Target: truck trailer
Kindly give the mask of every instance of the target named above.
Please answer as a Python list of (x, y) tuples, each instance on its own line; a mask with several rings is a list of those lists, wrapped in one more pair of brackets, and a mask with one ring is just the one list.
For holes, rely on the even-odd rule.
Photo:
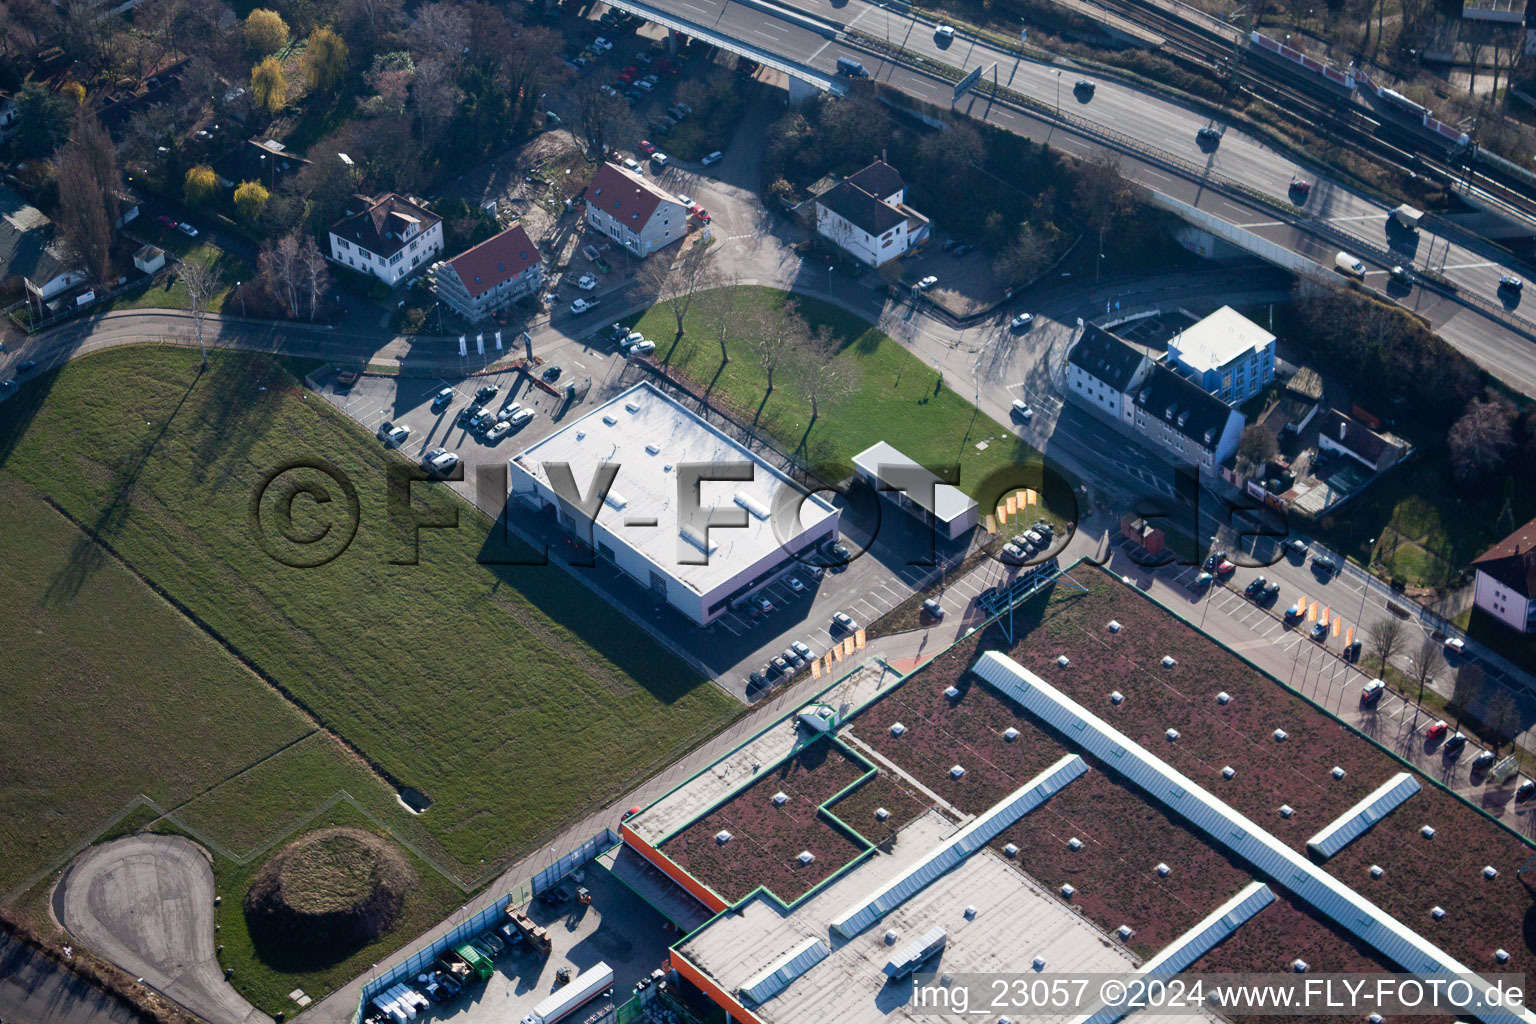
[(521, 1024), (554, 1024), (611, 987), (614, 980), (614, 971), (604, 962), (600, 961), (581, 973), (567, 985), (553, 993), (537, 1005), (530, 1014), (523, 1018)]
[(1424, 215), (1423, 212), (1407, 204), (1402, 204), (1391, 210), (1391, 219), (1404, 228), (1411, 230), (1417, 230)]

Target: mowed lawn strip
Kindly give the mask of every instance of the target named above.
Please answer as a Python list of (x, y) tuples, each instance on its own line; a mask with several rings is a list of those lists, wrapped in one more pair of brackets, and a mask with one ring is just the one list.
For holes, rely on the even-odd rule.
[[(850, 759), (826, 739), (810, 745), (722, 805), (662, 844), (661, 851), (726, 900), (736, 902), (763, 884), (786, 904), (794, 901), (860, 853), (863, 847), (820, 815), (817, 808), (867, 773), (868, 768)], [(810, 852), (815, 860), (805, 865), (797, 859), (802, 852)], [(772, 798), (781, 791), (788, 799), (776, 806)], [(717, 837), (723, 830), (731, 836), (723, 844)]]
[[(852, 472), (852, 456), (879, 441), (885, 441), (922, 465), (935, 469), (960, 464), (960, 488), (970, 493), (990, 473), (1017, 462), (1040, 462), (1040, 455), (1013, 434), (1009, 428), (976, 411), (972, 402), (939, 381), (938, 371), (857, 316), (829, 303), (802, 297), (793, 300), (813, 329), (825, 325), (859, 368), (858, 388), (852, 395), (821, 406), (821, 413), (807, 438), (812, 406), (792, 369), (775, 371), (773, 393), (767, 396), (767, 374), (747, 343), (738, 337), (726, 340), (730, 359), (720, 374), (720, 344), (709, 334), (700, 302), (695, 302), (684, 322), (686, 333), (673, 349), (677, 321), (665, 303), (652, 308), (634, 327), (658, 344), (654, 358), (659, 362), (669, 357), (668, 366), (702, 390), (712, 385), (710, 396), (750, 422), (762, 406), (757, 428), (772, 436), (783, 451), (795, 452), (805, 438), (806, 458), (833, 480)], [(789, 294), (772, 289), (742, 286), (738, 322), (750, 331), (753, 310), (786, 304)], [(975, 444), (988, 441), (987, 449), (977, 452)]]
[[(422, 530), (419, 564), (391, 564), (411, 558), (410, 531), (389, 523), (385, 474), (399, 459), (263, 356), (217, 353), (201, 376), (195, 352), (142, 348), (102, 353), (35, 382), (0, 408), (0, 461), (96, 531), (142, 573), (184, 604), (400, 785), (422, 791), (432, 803), (423, 821), (443, 852), (471, 877), (594, 805), (669, 761), (739, 713), (736, 704), (554, 566), (486, 566), (476, 558), (528, 556), (501, 544), (485, 518), (433, 485), (414, 485), (415, 505), (433, 515), (459, 518), (458, 529)], [(317, 569), (292, 569), (267, 557), (256, 537), (249, 506), (264, 475), (300, 460), (325, 461), (347, 476), (358, 493), (361, 513), (356, 538), (343, 554)], [(317, 536), (344, 502), (337, 484), (330, 504), (299, 498), (290, 534)]]
[[(8, 890), (102, 826), (141, 793), (168, 807), (184, 801), (305, 736), (313, 727), (301, 714), (119, 564), (98, 554), (77, 529), (10, 474), (0, 470), (0, 604), (0, 645), (4, 650), (4, 714), (0, 714), (0, 811), (0, 893)], [(317, 783), (339, 786), (336, 760), (314, 764)]]

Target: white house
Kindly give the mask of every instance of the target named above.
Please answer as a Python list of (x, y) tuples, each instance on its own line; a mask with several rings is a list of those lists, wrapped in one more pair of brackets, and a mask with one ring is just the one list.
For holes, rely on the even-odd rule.
[[(553, 513), (556, 520), (592, 546), (597, 558), (619, 569), (659, 602), (670, 606), (696, 624), (706, 625), (769, 583), (805, 565), (803, 559), (812, 548), (837, 535), (839, 511), (818, 496), (808, 495), (780, 470), (646, 381), (623, 392), (531, 446), (510, 460), (510, 501)], [(593, 475), (604, 465), (616, 467), (616, 476), (592, 515), (583, 513), (577, 503), (592, 496)], [(561, 480), (572, 481), (582, 497), (572, 496)], [(525, 511), (509, 509), (509, 515), (527, 515)], [(704, 479), (690, 475), (702, 467)]]
[(927, 238), (929, 220), (905, 205), (905, 184), (899, 173), (890, 165), (878, 160), (815, 198), (816, 229), (819, 234), (867, 265), (877, 267), (899, 257)]
[(1225, 459), (1236, 451), (1245, 422), (1244, 417), (1222, 401), (1163, 365), (1153, 365), (1134, 391), (1133, 430), (1181, 461), (1197, 465), (1202, 471), (1214, 474)]
[(132, 258), (136, 268), (145, 274), (154, 274), (165, 266), (165, 252), (152, 244), (146, 244), (137, 249)]
[(1274, 378), (1275, 336), (1228, 306), (1223, 307), (1175, 336), (1168, 342), (1168, 356), (1180, 373), (1229, 404), (1238, 404), (1261, 391)]
[(1068, 389), (1070, 394), (1132, 428), (1135, 424), (1134, 394), (1151, 369), (1152, 362), (1146, 355), (1108, 332), (1092, 324), (1087, 324), (1082, 336), (1068, 353)]
[(441, 265), (436, 272), (437, 295), (447, 304), (472, 322), (478, 322), (505, 308), (520, 298), (537, 290), (543, 280), (543, 262), (539, 252), (521, 225), (514, 225)]
[(687, 230), (688, 209), (673, 196), (644, 178), (612, 163), (604, 163), (585, 191), (586, 219), (589, 227), (613, 239), (637, 256), (642, 258), (685, 237)]
[(8, 290), (20, 281), (35, 311), (41, 312), (50, 301), (87, 280), (87, 274), (73, 258), (57, 235), (52, 220), (13, 191), (0, 185), (0, 287)]
[(1527, 634), (1536, 632), (1536, 520), (1532, 520), (1471, 563), (1475, 571), (1474, 603), (1508, 627)]
[(1339, 410), (1330, 409), (1323, 413), (1319, 422), (1318, 446), (1321, 450), (1350, 456), (1374, 472), (1386, 469), (1393, 465), (1405, 454), (1407, 446), (1399, 441), (1376, 432)]
[(355, 195), (346, 216), (330, 229), (330, 260), (374, 277), (393, 287), (443, 251), (442, 219), (415, 202), (392, 192), (376, 198)]

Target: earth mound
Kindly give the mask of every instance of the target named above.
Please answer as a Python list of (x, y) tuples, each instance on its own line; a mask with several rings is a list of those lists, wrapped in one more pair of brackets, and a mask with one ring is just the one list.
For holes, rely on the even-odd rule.
[(253, 937), (264, 945), (281, 945), (293, 952), (354, 950), (388, 932), (395, 922), (406, 897), (418, 880), (404, 853), (381, 837), (361, 829), (329, 828), (302, 836), (273, 855), (256, 875), (245, 897), (244, 912)]

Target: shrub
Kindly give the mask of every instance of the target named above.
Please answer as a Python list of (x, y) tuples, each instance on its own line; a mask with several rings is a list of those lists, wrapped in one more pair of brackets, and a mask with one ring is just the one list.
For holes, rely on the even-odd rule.
[(186, 172), (184, 179), (184, 198), (189, 205), (201, 205), (210, 199), (216, 191), (218, 182), (217, 175), (209, 165), (197, 165)]
[(290, 36), (287, 24), (277, 12), (269, 9), (258, 8), (251, 11), (243, 25), (243, 33), (248, 49), (258, 56), (264, 56), (274, 53), (288, 45)]
[(248, 223), (254, 223), (264, 210), (270, 196), (268, 190), (257, 182), (247, 181), (241, 183), (234, 191), (233, 201), (238, 214)]

